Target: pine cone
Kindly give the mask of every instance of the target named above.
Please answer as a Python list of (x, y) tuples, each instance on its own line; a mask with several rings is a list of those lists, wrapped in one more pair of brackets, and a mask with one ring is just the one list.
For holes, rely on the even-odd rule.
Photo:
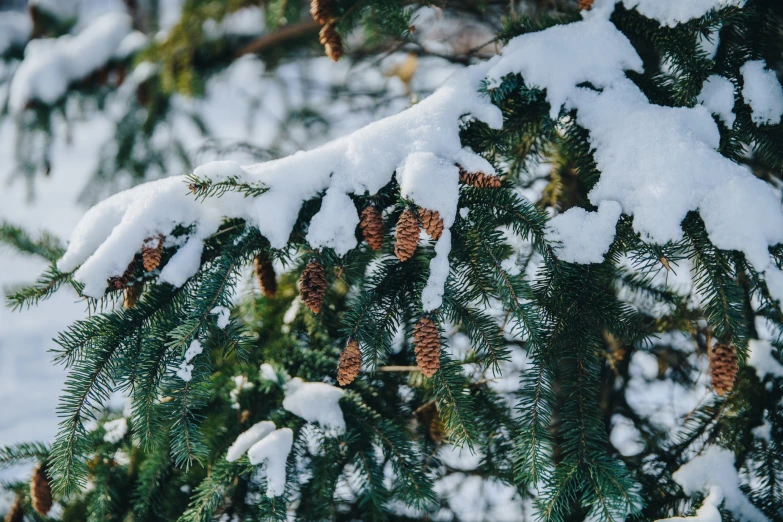
[(736, 377), (738, 369), (736, 347), (733, 345), (727, 345), (719, 343), (712, 347), (709, 361), (712, 386), (717, 394), (721, 396), (732, 390)]
[(44, 516), (48, 513), (52, 506), (52, 495), (50, 483), (46, 471), (46, 465), (42, 462), (35, 470), (31, 479), (30, 492), (32, 506), (37, 513)]
[(444, 228), (443, 219), (440, 217), (438, 212), (426, 209), (419, 209), (419, 215), (422, 225), (422, 227), (433, 240), (437, 241), (441, 236)]
[(342, 387), (352, 383), (359, 373), (362, 361), (358, 341), (351, 339), (347, 344), (340, 356), (337, 372), (337, 381)]
[(498, 176), (486, 174), (482, 172), (469, 172), (460, 166), (459, 169), (459, 181), (464, 184), (473, 186), (479, 188), (498, 188), (501, 186), (501, 182)]
[(334, 18), (335, 6), (335, 0), (311, 0), (310, 7), (310, 12), (314, 20), (319, 24), (324, 25), (330, 22)]
[(124, 306), (126, 309), (133, 308), (136, 304), (141, 294), (142, 289), (142, 285), (139, 281), (134, 284), (125, 287), (124, 292)]
[(316, 260), (311, 260), (306, 267), (300, 278), (300, 296), (302, 301), (311, 309), (313, 313), (319, 313), (323, 302), (327, 286), (325, 274), (323, 267)]
[(578, 8), (581, 10), (591, 10), (594, 3), (594, 0), (578, 0)]
[(5, 522), (23, 522), (23, 514), (24, 516), (22, 500), (21, 496), (16, 498), (16, 499), (10, 510), (7, 513), (5, 517)]
[(381, 214), (375, 206), (369, 205), (362, 211), (360, 225), (363, 237), (372, 250), (378, 251), (382, 248), (384, 237), (384, 226)]
[(254, 260), (255, 275), (261, 291), (264, 296), (268, 299), (274, 298), (276, 294), (277, 286), (276, 276), (272, 262), (263, 254), (259, 254)]
[(397, 223), (396, 232), (395, 255), (402, 262), (406, 261), (412, 257), (417, 247), (419, 239), (420, 227), (418, 217), (414, 211), (408, 208), (401, 215)]
[(336, 25), (333, 20), (322, 27), (320, 34), (320, 42), (324, 47), (327, 56), (336, 62), (343, 56), (344, 52), (341, 36), (336, 32)]
[(436, 373), (440, 366), (440, 341), (438, 328), (432, 320), (426, 317), (424, 317), (419, 320), (414, 329), (413, 338), (417, 363), (418, 367), (424, 375), (431, 378)]
[(445, 427), (435, 402), (431, 401), (416, 410), (415, 415), (420, 424), (426, 429), (429, 436), (434, 442), (442, 442), (445, 438)]
[(142, 258), (145, 271), (150, 272), (155, 270), (160, 265), (165, 237), (161, 234), (156, 235), (158, 236), (150, 237), (144, 240), (142, 247)]
[(125, 289), (132, 278), (135, 267), (135, 259), (130, 262), (123, 275), (119, 276), (114, 276), (109, 279), (110, 284), (114, 289), (119, 290)]

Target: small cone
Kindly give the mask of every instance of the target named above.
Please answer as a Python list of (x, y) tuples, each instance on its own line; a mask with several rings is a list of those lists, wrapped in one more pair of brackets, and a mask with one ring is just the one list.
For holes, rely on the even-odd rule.
[(142, 285), (139, 281), (134, 284), (125, 287), (124, 292), (124, 306), (126, 309), (133, 308), (136, 304), (141, 294), (142, 289)]
[(33, 509), (39, 514), (44, 516), (48, 513), (52, 506), (52, 496), (50, 483), (46, 471), (46, 465), (42, 462), (35, 470), (31, 480), (30, 493)]
[(161, 233), (159, 235), (145, 239), (142, 246), (142, 260), (145, 271), (150, 272), (155, 270), (160, 265), (165, 237)]
[(314, 20), (319, 24), (324, 25), (331, 21), (334, 17), (335, 5), (335, 0), (311, 0), (310, 7), (310, 12)]
[(109, 279), (110, 284), (114, 290), (121, 290), (126, 288), (133, 275), (135, 268), (135, 259), (130, 262), (123, 275), (119, 276), (114, 276)]
[(732, 390), (734, 385), (738, 369), (736, 347), (733, 345), (727, 345), (719, 343), (714, 345), (710, 353), (710, 373), (712, 386), (717, 394), (721, 396)]
[(381, 214), (376, 207), (369, 205), (362, 211), (360, 225), (363, 237), (372, 250), (378, 251), (382, 248), (384, 237), (384, 226)]
[(445, 427), (435, 402), (429, 402), (414, 412), (419, 423), (427, 430), (427, 433), (432, 440), (436, 442), (442, 442), (445, 438)]
[(337, 381), (342, 386), (346, 386), (355, 380), (361, 368), (361, 353), (359, 347), (358, 341), (352, 339), (347, 344), (340, 356), (337, 372)]
[(23, 522), (23, 510), (22, 499), (19, 495), (16, 499), (10, 510), (7, 513), (4, 520), (6, 522)]
[(418, 245), (420, 228), (419, 221), (414, 211), (408, 208), (401, 215), (397, 223), (396, 232), (395, 255), (402, 262), (406, 261), (412, 257)]
[(319, 313), (323, 302), (327, 286), (325, 274), (323, 267), (316, 260), (311, 260), (306, 267), (300, 278), (300, 296), (302, 301), (310, 308), (313, 313)]
[(320, 42), (324, 47), (326, 55), (334, 61), (338, 61), (343, 56), (344, 52), (342, 40), (336, 29), (336, 25), (334, 21), (332, 21), (323, 26), (320, 32)]
[(578, 8), (581, 10), (591, 10), (594, 3), (594, 0), (578, 0)]
[(469, 172), (459, 166), (459, 181), (464, 184), (473, 186), (479, 188), (498, 188), (501, 186), (501, 182), (498, 176), (486, 174), (482, 172)]
[(424, 317), (419, 320), (414, 329), (413, 339), (417, 363), (418, 367), (424, 375), (430, 378), (435, 374), (440, 367), (440, 341), (438, 328), (432, 320), (426, 317)]
[(271, 299), (275, 297), (277, 288), (276, 276), (272, 262), (268, 260), (266, 256), (260, 253), (254, 260), (254, 266), (256, 278), (262, 293), (267, 299)]
[(444, 228), (443, 219), (440, 217), (438, 212), (426, 209), (419, 209), (419, 215), (422, 225), (422, 227), (433, 240), (437, 241), (441, 236)]

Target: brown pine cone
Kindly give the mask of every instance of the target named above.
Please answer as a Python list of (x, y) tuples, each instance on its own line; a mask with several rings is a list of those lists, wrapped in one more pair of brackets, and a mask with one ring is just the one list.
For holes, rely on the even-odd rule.
[(439, 332), (438, 328), (432, 320), (426, 317), (422, 317), (415, 326), (414, 330), (413, 339), (417, 363), (418, 367), (424, 375), (431, 378), (436, 373), (440, 366), (440, 355), (441, 351), (440, 346)]
[(414, 211), (408, 208), (401, 215), (397, 223), (396, 232), (395, 255), (402, 262), (406, 261), (412, 257), (417, 247), (419, 239), (420, 227), (418, 217)]
[(433, 400), (427, 403), (415, 411), (416, 418), (421, 425), (426, 429), (429, 436), (434, 442), (442, 442), (445, 438), (445, 427), (436, 404)]
[(165, 237), (161, 234), (156, 235), (158, 236), (150, 237), (144, 240), (142, 247), (142, 258), (145, 271), (150, 272), (156, 269), (160, 265), (162, 254)]
[(11, 508), (7, 513), (4, 520), (6, 522), (23, 522), (23, 514), (24, 516), (22, 500), (21, 496), (18, 496), (15, 501)]
[(498, 188), (501, 186), (501, 182), (498, 176), (486, 174), (482, 172), (469, 172), (460, 166), (459, 169), (459, 181), (464, 184), (473, 186), (479, 188)]
[(124, 306), (126, 309), (133, 308), (136, 304), (141, 294), (142, 288), (141, 282), (135, 282), (135, 284), (126, 286), (124, 290)]
[(130, 262), (123, 275), (119, 276), (114, 276), (109, 279), (110, 284), (114, 289), (119, 290), (125, 289), (132, 278), (135, 267), (135, 259)]
[(369, 205), (362, 211), (360, 225), (363, 237), (372, 250), (378, 251), (382, 248), (384, 237), (384, 226), (381, 214), (375, 206)]
[(267, 299), (271, 299), (275, 297), (277, 288), (276, 274), (275, 273), (272, 262), (263, 254), (258, 254), (254, 260), (254, 266), (256, 278), (262, 293)]
[(334, 17), (335, 7), (335, 0), (311, 0), (310, 7), (310, 12), (314, 20), (319, 24), (324, 25), (331, 21)]
[(313, 313), (319, 313), (324, 299), (327, 285), (325, 273), (323, 268), (316, 260), (311, 260), (306, 267), (300, 278), (300, 296), (302, 301), (311, 309)]
[(41, 463), (35, 470), (31, 480), (30, 493), (33, 509), (39, 514), (44, 516), (48, 513), (52, 506), (52, 497), (51, 486), (46, 471), (46, 467), (45, 463)]
[(358, 341), (350, 339), (340, 356), (337, 372), (337, 381), (341, 386), (345, 386), (354, 381), (360, 371), (361, 365), (361, 354)]
[(581, 10), (591, 10), (594, 3), (594, 0), (578, 0), (578, 8)]
[(735, 346), (718, 343), (712, 347), (710, 354), (709, 360), (711, 380), (712, 386), (717, 394), (721, 396), (732, 390), (736, 377), (738, 369), (737, 364), (738, 360)]
[(440, 217), (438, 212), (426, 209), (419, 209), (419, 215), (422, 225), (422, 227), (433, 240), (437, 241), (441, 236), (444, 228), (443, 219)]
[(336, 62), (343, 56), (344, 52), (342, 40), (336, 29), (336, 25), (333, 20), (322, 27), (320, 34), (320, 42), (324, 47), (327, 56)]

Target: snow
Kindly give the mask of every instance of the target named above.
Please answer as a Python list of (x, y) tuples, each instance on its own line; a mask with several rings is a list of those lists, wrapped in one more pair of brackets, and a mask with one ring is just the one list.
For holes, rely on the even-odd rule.
[(216, 321), (216, 326), (221, 329), (225, 329), (228, 325), (230, 320), (230, 311), (227, 307), (219, 306), (214, 308), (209, 313), (217, 316)]
[(260, 377), (262, 380), (266, 380), (274, 382), (278, 382), (279, 380), (278, 375), (274, 368), (268, 363), (264, 363), (260, 365)]
[(625, 78), (624, 69), (642, 72), (642, 61), (627, 38), (608, 21), (598, 17), (594, 17), (587, 20), (565, 25), (557, 25), (546, 30), (519, 36), (511, 40), (503, 50), (503, 59), (491, 68), (488, 74), (490, 81), (498, 82), (508, 74), (520, 73), (528, 86), (546, 89), (546, 96), (551, 106), (550, 115), (555, 120), (562, 105), (571, 99), (576, 85), (587, 82), (598, 88), (606, 88)]
[(21, 112), (30, 101), (37, 100), (50, 104), (63, 96), (71, 82), (84, 78), (111, 60), (123, 40), (131, 31), (132, 20), (126, 13), (110, 12), (98, 18), (76, 36), (65, 35), (55, 39), (40, 39), (29, 42), (25, 49), (25, 56), (11, 82), (8, 104), (11, 110), (16, 113)]
[(149, 40), (145, 34), (139, 31), (132, 31), (125, 36), (120, 42), (114, 54), (114, 58), (120, 59), (124, 59), (139, 51), (149, 44)]
[(345, 391), (337, 387), (322, 382), (306, 382), (297, 377), (285, 384), (285, 397), (282, 404), (284, 409), (304, 419), (310, 423), (317, 423), (325, 430), (335, 435), (344, 433), (346, 426), (342, 411), (339, 404), (340, 399), (344, 396)]
[(233, 462), (239, 459), (256, 443), (276, 430), (275, 424), (270, 421), (262, 421), (255, 424), (239, 435), (233, 444), (229, 448), (225, 459), (229, 462)]
[[(471, 151), (462, 148), (459, 137), (459, 122), (468, 113), (497, 129), (502, 125), (502, 114), (487, 99), (479, 97), (476, 91), (490, 64), (486, 63), (459, 71), (433, 95), (401, 113), (375, 122), (348, 136), (307, 152), (302, 151), (282, 159), (244, 167), (232, 161), (211, 162), (198, 168), (193, 173), (200, 178), (214, 181), (237, 180), (267, 187), (268, 191), (256, 198), (244, 198), (241, 194), (231, 193), (201, 201), (188, 194), (182, 176), (148, 183), (115, 195), (92, 208), (74, 231), (67, 251), (58, 264), (59, 269), (68, 272), (78, 268), (74, 277), (85, 284), (84, 295), (95, 297), (103, 296), (107, 279), (123, 272), (145, 238), (157, 234), (169, 235), (178, 224), (195, 224), (195, 232), (162, 270), (160, 280), (178, 287), (197, 271), (204, 239), (218, 228), (222, 217), (243, 218), (260, 230), (275, 249), (285, 246), (303, 203), (325, 190), (326, 194), (320, 210), (312, 220), (307, 239), (314, 248), (332, 247), (341, 255), (356, 246), (355, 229), (359, 217), (347, 194), (374, 194), (389, 182), (394, 172), (398, 171), (404, 191), (416, 204), (440, 212), (447, 227), (453, 223), (457, 208), (458, 170), (455, 163), (493, 175), (495, 171), (488, 162)], [(429, 306), (434, 306), (442, 296), (449, 235), (445, 233), (441, 240), (427, 295)], [(438, 166), (436, 173), (425, 170), (434, 165)], [(436, 196), (433, 187), (443, 192)]]
[(774, 358), (772, 353), (774, 348), (769, 342), (762, 340), (750, 340), (747, 364), (753, 367), (760, 378), (763, 379), (767, 376), (774, 378), (783, 378), (783, 367), (778, 360)]
[(704, 105), (711, 113), (719, 116), (728, 127), (732, 127), (736, 117), (733, 111), (735, 99), (734, 96), (734, 86), (732, 82), (726, 78), (718, 75), (711, 75), (705, 81), (701, 92), (697, 98), (698, 102)]
[(610, 440), (612, 444), (622, 456), (629, 457), (637, 455), (643, 451), (645, 446), (641, 438), (641, 434), (632, 421), (626, 417), (617, 414), (612, 417), (612, 428), (610, 434)]
[(722, 522), (722, 517), (718, 508), (723, 499), (722, 493), (719, 487), (711, 487), (708, 494), (705, 498), (702, 505), (697, 511), (695, 516), (691, 517), (673, 517), (664, 519), (660, 519), (656, 522)]
[(248, 380), (248, 378), (244, 375), (237, 375), (231, 378), (235, 382), (235, 386), (230, 392), (230, 397), (231, 405), (232, 409), (239, 409), (239, 398), (242, 392), (242, 391), (249, 390), (254, 388), (254, 384)]
[(771, 436), (772, 426), (769, 421), (765, 419), (763, 424), (752, 429), (752, 434), (756, 437), (764, 440), (768, 442), (771, 440)]
[(190, 381), (192, 377), (192, 373), (194, 366), (191, 362), (195, 357), (203, 352), (203, 348), (201, 344), (198, 340), (193, 340), (187, 350), (179, 367), (176, 372), (178, 377), (185, 381)]
[(601, 202), (597, 212), (590, 212), (578, 207), (574, 207), (550, 220), (549, 229), (546, 236), (549, 241), (561, 243), (556, 249), (558, 258), (564, 261), (584, 264), (591, 263), (601, 263), (615, 236), (615, 226), (622, 212), (620, 204), (614, 201), (607, 200)]
[(716, 494), (712, 501), (714, 506), (721, 503), (717, 497), (722, 496), (725, 508), (730, 511), (738, 518), (747, 522), (767, 522), (767, 518), (747, 499), (740, 489), (740, 481), (738, 473), (735, 467), (735, 457), (732, 451), (717, 446), (707, 446), (701, 454), (693, 458), (678, 469), (673, 475), (674, 480), (682, 486), (684, 492), (690, 496), (698, 492)]
[(30, 38), (32, 31), (32, 22), (30, 17), (25, 13), (13, 11), (0, 11), (0, 56), (8, 52), (11, 48), (24, 45)]
[[(679, 24), (693, 19), (700, 18), (712, 10), (733, 6), (743, 6), (746, 0), (619, 0), (628, 9), (635, 9), (645, 17), (657, 20), (663, 25), (673, 27)], [(596, 0), (593, 10), (588, 12), (583, 12), (583, 16), (601, 16), (608, 17), (612, 13), (616, 0)]]
[(248, 458), (253, 465), (266, 464), (267, 496), (272, 497), (282, 495), (285, 489), (286, 477), (286, 463), (293, 445), (293, 431), (289, 428), (282, 428), (274, 431), (257, 442), (248, 450)]
[(774, 71), (767, 69), (764, 60), (747, 61), (740, 69), (744, 82), (742, 93), (744, 100), (752, 108), (752, 120), (758, 125), (765, 124), (774, 125), (780, 123), (783, 112), (783, 89)]
[(105, 432), (103, 440), (112, 444), (116, 444), (124, 438), (128, 431), (128, 425), (127, 420), (123, 417), (107, 422), (103, 425)]

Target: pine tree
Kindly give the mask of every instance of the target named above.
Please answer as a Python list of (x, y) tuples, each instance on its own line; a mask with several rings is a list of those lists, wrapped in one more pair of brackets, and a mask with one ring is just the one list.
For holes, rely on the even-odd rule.
[[(640, 2), (571, 2), (545, 15), (533, 9), (509, 12), (495, 40), (506, 45), (500, 58), (467, 68), (431, 98), (390, 119), (323, 148), (245, 169), (222, 164), (196, 170), (169, 194), (161, 183), (154, 194), (196, 215), (209, 202), (207, 218), (162, 229), (142, 191), (110, 239), (134, 239), (135, 252), (66, 249), (50, 236), (34, 237), (11, 225), (0, 227), (0, 240), (53, 263), (36, 284), (9, 294), (9, 305), (23, 309), (70, 285), (95, 311), (59, 335), (55, 361), (70, 370), (60, 405), (61, 428), (53, 444), (21, 444), (0, 449), (0, 466), (39, 462), (48, 474), (64, 520), (464, 520), (466, 497), (513, 520), (655, 520), (698, 515), (704, 520), (783, 520), (783, 313), (780, 306), (783, 259), (783, 213), (773, 189), (783, 174), (783, 4), (769, 0), (718, 2), (688, 14), (663, 0), (654, 7)], [(322, 43), (333, 59), (353, 28), (364, 25), (367, 37), (409, 37), (413, 10), (406, 2), (315, 2), (270, 4), (311, 17), (311, 49)], [(201, 57), (175, 67), (176, 46), (170, 41), (144, 55), (161, 58), (160, 92), (194, 88)], [(8, 484), (20, 508), (30, 518), (38, 502), (26, 484)], [(128, 419), (105, 405), (116, 388), (126, 392), (133, 412)], [(263, 292), (236, 292), (248, 266), (253, 266)], [(193, 2), (185, 12), (197, 22), (207, 15), (209, 2)], [(118, 305), (128, 288), (143, 288), (131, 307)], [(84, 226), (111, 214), (108, 205), (93, 208)], [(680, 170), (647, 178), (639, 176), (658, 164)], [(498, 505), (484, 495), (484, 486), (507, 495)], [(477, 458), (455, 464), (456, 448)], [(505, 7), (488, 1), (486, 18)], [(211, 219), (216, 208), (226, 213), (219, 226)], [(287, 270), (270, 276), (272, 260)], [(686, 176), (689, 190), (672, 190)], [(313, 186), (293, 175), (306, 172)], [(669, 154), (653, 154), (663, 142)], [(197, 261), (188, 273), (182, 260)]]

